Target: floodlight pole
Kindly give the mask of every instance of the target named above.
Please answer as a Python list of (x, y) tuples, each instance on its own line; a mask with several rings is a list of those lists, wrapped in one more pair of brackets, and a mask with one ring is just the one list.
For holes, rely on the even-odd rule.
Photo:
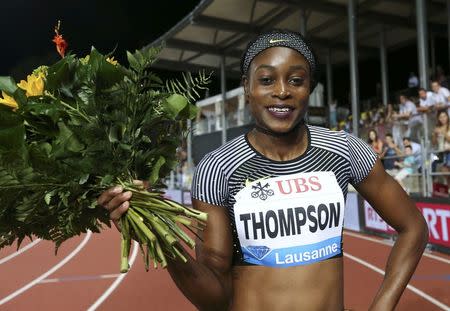
[(449, 65), (450, 63), (450, 0), (447, 0), (447, 15), (448, 37), (448, 49)]
[(359, 131), (359, 96), (358, 65), (357, 46), (356, 29), (357, 21), (356, 10), (357, 0), (348, 0), (348, 19), (349, 39), (350, 61), (350, 74), (351, 96), (352, 115), (353, 119), (352, 120), (353, 134), (358, 137)]
[[(186, 145), (187, 143), (187, 164), (189, 172), (190, 173), (191, 173), (193, 169), (193, 165), (192, 146), (192, 137), (193, 133), (192, 120), (188, 119), (187, 122), (187, 129), (188, 129)], [(191, 86), (190, 83), (188, 86), (188, 87), (190, 91)], [(186, 73), (189, 74), (189, 72)]]
[(419, 72), (420, 78), (420, 86), (426, 89), (429, 89), (429, 84), (428, 61), (427, 22), (426, 15), (426, 7), (425, 0), (416, 0), (416, 11), (417, 29), (418, 51)]
[(333, 87), (332, 83), (333, 83), (332, 69), (331, 50), (332, 49), (328, 48), (326, 58), (326, 71), (327, 91), (327, 103), (329, 108), (333, 102)]
[(385, 107), (388, 105), (388, 93), (389, 95), (388, 81), (387, 57), (386, 47), (385, 32), (383, 25), (381, 28), (380, 35), (380, 54), (381, 74), (381, 78), (382, 98), (382, 102)]
[(432, 33), (430, 33), (430, 48), (431, 64), (432, 74), (436, 73), (436, 50), (435, 43), (436, 45), (435, 39), (435, 35)]
[(225, 109), (226, 105), (226, 83), (225, 62), (225, 56), (222, 56), (221, 59), (220, 67), (221, 87), (222, 100), (221, 113), (222, 136), (222, 145), (226, 143), (227, 139), (226, 117)]
[(300, 12), (300, 32), (305, 38), (307, 34), (307, 16), (306, 11), (305, 9), (301, 9)]

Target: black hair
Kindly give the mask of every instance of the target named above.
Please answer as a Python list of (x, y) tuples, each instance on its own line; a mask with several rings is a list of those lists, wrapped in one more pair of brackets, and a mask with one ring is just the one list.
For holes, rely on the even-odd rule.
[[(306, 46), (312, 56), (311, 58), (306, 57), (300, 50), (292, 48), (299, 52), (303, 56), (304, 56), (308, 63), (310, 68), (310, 91), (312, 92), (317, 84), (319, 75), (319, 65), (317, 55), (314, 50), (310, 42), (300, 33), (284, 29), (272, 29), (260, 33), (253, 38), (247, 45), (241, 57), (240, 66), (241, 76), (243, 77), (247, 75), (246, 71), (250, 65), (245, 66), (246, 64), (246, 58), (249, 51), (256, 41), (260, 40), (262, 37), (274, 35), (275, 36), (285, 35), (295, 37), (298, 41), (302, 41)], [(275, 46), (286, 46), (281, 44), (279, 45), (268, 45), (267, 47), (263, 47), (255, 56), (264, 50), (270, 47)], [(293, 47), (287, 46), (291, 48)]]

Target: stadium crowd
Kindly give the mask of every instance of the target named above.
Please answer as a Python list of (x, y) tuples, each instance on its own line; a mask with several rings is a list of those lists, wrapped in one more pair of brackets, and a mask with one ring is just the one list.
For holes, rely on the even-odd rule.
[[(450, 184), (450, 92), (448, 88), (448, 82), (444, 74), (437, 74), (431, 82), (431, 90), (418, 87), (417, 78), (412, 72), (408, 81), (408, 87), (397, 96), (397, 101), (384, 106), (380, 104), (369, 108), (360, 114), (360, 137), (365, 138), (374, 151), (379, 154), (387, 171), (395, 177), (406, 190), (410, 190), (404, 182), (407, 177), (420, 173), (427, 160), (430, 160), (433, 174), (433, 190), (447, 196), (449, 192)], [(341, 112), (341, 119), (337, 119), (337, 124), (331, 128), (352, 132), (352, 115), (346, 115), (342, 118)]]

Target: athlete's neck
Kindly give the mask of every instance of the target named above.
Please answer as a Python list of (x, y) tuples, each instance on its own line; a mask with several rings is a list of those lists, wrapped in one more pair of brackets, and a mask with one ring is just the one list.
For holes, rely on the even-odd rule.
[(259, 127), (255, 127), (248, 135), (248, 139), (251, 145), (259, 152), (268, 158), (277, 161), (286, 161), (294, 159), (300, 156), (306, 151), (308, 144), (308, 134), (306, 125), (302, 122), (292, 130), (286, 133), (275, 133), (269, 130)]

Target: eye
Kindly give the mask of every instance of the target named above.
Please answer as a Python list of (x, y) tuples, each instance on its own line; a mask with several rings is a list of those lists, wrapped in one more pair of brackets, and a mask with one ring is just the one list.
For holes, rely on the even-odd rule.
[(289, 78), (289, 83), (293, 85), (302, 85), (304, 81), (304, 78), (300, 77), (293, 77)]
[(268, 76), (264, 76), (262, 77), (261, 77), (257, 80), (263, 85), (270, 85), (273, 81), (274, 80), (270, 77)]

